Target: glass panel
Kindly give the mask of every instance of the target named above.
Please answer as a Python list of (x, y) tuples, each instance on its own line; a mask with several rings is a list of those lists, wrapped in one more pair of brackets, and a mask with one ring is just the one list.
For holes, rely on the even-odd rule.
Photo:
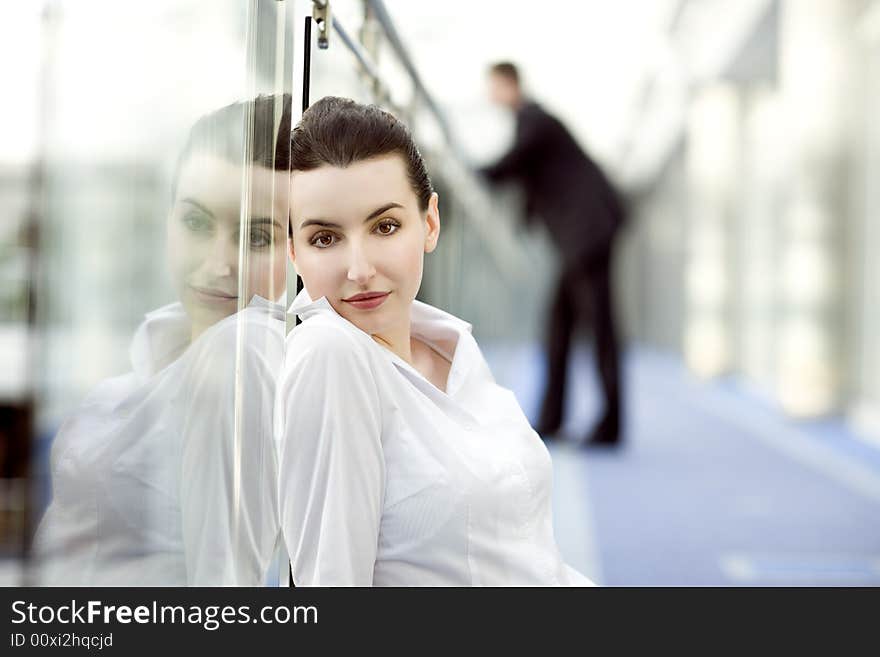
[[(0, 516), (4, 583), (111, 585), (257, 584), (278, 579), (272, 559), (279, 534), (274, 509), (275, 464), (271, 422), (275, 374), (283, 352), (293, 39), (291, 2), (284, 0), (219, 1), (173, 0), (122, 4), (108, 0), (37, 3), (32, 11), (4, 8), (4, 25), (16, 24), (15, 39), (3, 39), (4, 61), (26, 62), (15, 70), (31, 87), (0, 124), (16, 134), (1, 156), (0, 203), (12, 221), (2, 225), (3, 285), (2, 352), (20, 356), (2, 382), (3, 447), (0, 458), (4, 486)], [(28, 450), (32, 451), (30, 487), (24, 486)]]

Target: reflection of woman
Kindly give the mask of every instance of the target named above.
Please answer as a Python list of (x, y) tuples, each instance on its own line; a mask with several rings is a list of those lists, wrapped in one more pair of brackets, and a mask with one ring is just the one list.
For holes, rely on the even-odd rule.
[(424, 253), (435, 250), (440, 228), (438, 201), (408, 130), (386, 112), (339, 98), (325, 98), (308, 110), (294, 132), (291, 151), (292, 187), (292, 236), (290, 256), (306, 287), (291, 307), (304, 321), (289, 335), (277, 401), (281, 423), (280, 506), (282, 527), (297, 585), (529, 585), (588, 584), (592, 582), (563, 563), (554, 540), (551, 515), (551, 463), (543, 443), (529, 425), (512, 393), (496, 384), (466, 322), (415, 299), (421, 283)]
[[(234, 104), (203, 117), (194, 125), (176, 171), (172, 209), (168, 218), (168, 257), (180, 301), (149, 313), (136, 332), (131, 347), (132, 372), (101, 383), (62, 426), (52, 447), (53, 498), (35, 537), (44, 585), (99, 585), (262, 584), (278, 535), (275, 500), (275, 465), (271, 434), (275, 372), (283, 347), (283, 309), (266, 300), (278, 298), (285, 291), (287, 205), (290, 115), (289, 97), (276, 107), (275, 98), (261, 97), (255, 101)], [(247, 220), (243, 247), (239, 233), (243, 209)], [(244, 125), (253, 125), (247, 140), (243, 139)], [(242, 198), (242, 180), (246, 172), (247, 194)], [(252, 164), (243, 172), (244, 156)]]

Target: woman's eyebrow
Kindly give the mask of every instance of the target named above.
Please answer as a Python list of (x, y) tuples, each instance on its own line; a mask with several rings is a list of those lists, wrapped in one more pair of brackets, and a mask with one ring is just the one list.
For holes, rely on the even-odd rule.
[[(364, 223), (369, 221), (386, 212), (391, 209), (398, 208), (404, 208), (404, 205), (394, 202), (389, 202), (374, 210), (364, 219)], [(332, 222), (322, 218), (315, 218), (303, 221), (300, 226), (300, 230), (311, 225), (317, 225), (322, 227), (335, 228), (342, 228), (340, 224)]]
[(391, 209), (396, 208), (403, 208), (404, 206), (398, 203), (394, 202), (390, 202), (378, 208), (368, 215), (364, 221), (366, 222), (371, 220)]
[[(249, 219), (249, 223), (251, 226), (265, 224), (272, 224), (280, 230), (281, 226), (279, 222), (269, 217), (253, 217)], [(181, 202), (189, 204), (197, 208), (207, 215), (214, 217), (214, 214), (208, 208), (191, 197), (183, 198)]]
[(322, 219), (308, 219), (303, 222), (300, 226), (300, 230), (304, 228), (311, 225), (317, 225), (323, 227), (337, 228), (341, 228), (341, 225)]
[(193, 198), (189, 197), (182, 199), (181, 203), (187, 203), (194, 206), (200, 210), (204, 213), (213, 217), (214, 213), (205, 206)]
[(278, 221), (268, 217), (253, 217), (249, 219), (249, 223), (251, 226), (263, 224), (271, 224), (280, 229), (282, 227)]

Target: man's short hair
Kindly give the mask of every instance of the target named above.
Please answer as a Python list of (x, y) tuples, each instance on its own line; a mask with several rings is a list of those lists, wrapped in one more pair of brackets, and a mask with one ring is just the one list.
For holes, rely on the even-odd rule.
[(490, 68), (490, 72), (493, 74), (508, 78), (509, 80), (518, 85), (520, 81), (520, 78), (518, 68), (512, 62), (506, 61), (494, 63)]

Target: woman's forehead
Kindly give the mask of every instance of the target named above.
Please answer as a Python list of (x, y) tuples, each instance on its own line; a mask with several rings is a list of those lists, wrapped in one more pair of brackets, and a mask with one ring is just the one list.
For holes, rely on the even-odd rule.
[(292, 208), (294, 216), (300, 219), (317, 218), (362, 220), (364, 213), (368, 214), (378, 207), (393, 202), (410, 208), (417, 201), (409, 183), (405, 162), (397, 154), (383, 156), (357, 162), (345, 167), (338, 167), (327, 165), (308, 171), (294, 171), (291, 176)]
[(243, 166), (212, 155), (197, 155), (187, 160), (181, 169), (177, 186), (176, 202), (193, 201), (217, 214), (232, 215), (237, 221), (244, 195), (251, 214), (272, 215), (287, 215), (289, 202), (289, 175), (287, 171), (276, 171), (257, 165), (249, 167), (245, 179)]

